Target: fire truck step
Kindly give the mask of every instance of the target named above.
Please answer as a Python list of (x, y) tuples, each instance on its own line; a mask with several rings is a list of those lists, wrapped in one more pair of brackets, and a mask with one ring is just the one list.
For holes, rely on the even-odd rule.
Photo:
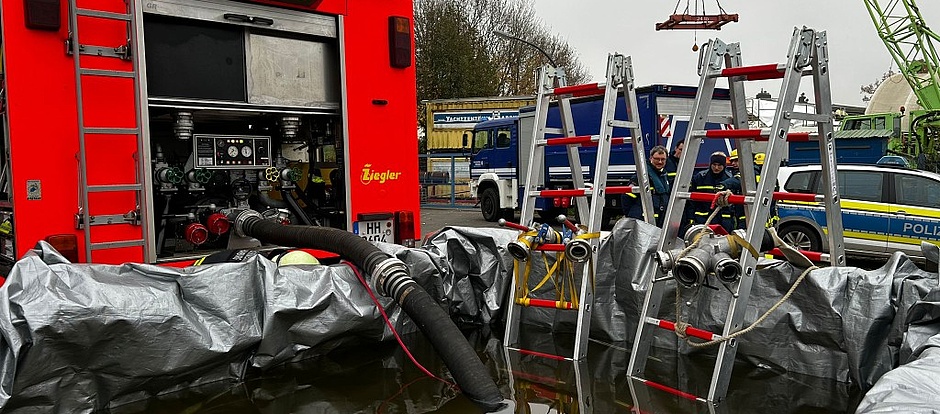
[(91, 250), (99, 250), (119, 248), (129, 247), (144, 246), (146, 240), (140, 239), (132, 240), (115, 241), (105, 242), (91, 243)]
[(80, 71), (82, 75), (93, 76), (109, 77), (126, 78), (136, 78), (136, 72), (132, 71), (101, 70), (99, 69), (84, 69), (84, 68)]
[(89, 17), (112, 20), (127, 21), (131, 21), (131, 15), (124, 13), (116, 13), (98, 10), (78, 8), (75, 15)]
[(783, 78), (786, 68), (786, 64), (765, 64), (767, 65), (746, 66), (734, 67), (723, 69), (712, 77), (735, 77), (742, 76), (751, 81), (757, 80), (778, 79)]
[(115, 185), (91, 185), (87, 186), (87, 190), (89, 193), (96, 192), (111, 192), (134, 191), (140, 191), (143, 187), (139, 184), (117, 184)]
[(137, 128), (107, 128), (95, 127), (93, 128), (84, 128), (84, 133), (89, 134), (114, 135), (138, 135), (141, 131)]

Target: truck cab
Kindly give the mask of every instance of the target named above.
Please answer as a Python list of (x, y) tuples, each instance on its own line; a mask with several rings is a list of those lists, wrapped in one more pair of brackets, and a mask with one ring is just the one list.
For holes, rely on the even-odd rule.
[[(476, 125), (472, 131), (470, 139), (471, 155), (470, 161), (471, 181), (471, 192), (479, 201), (482, 214), (487, 221), (495, 221), (501, 218), (511, 219), (517, 202), (518, 192), (512, 190), (520, 186), (517, 177), (525, 172), (518, 169), (520, 157), (519, 150), (519, 127), (518, 116), (485, 121)], [(515, 177), (508, 180), (499, 177)]]

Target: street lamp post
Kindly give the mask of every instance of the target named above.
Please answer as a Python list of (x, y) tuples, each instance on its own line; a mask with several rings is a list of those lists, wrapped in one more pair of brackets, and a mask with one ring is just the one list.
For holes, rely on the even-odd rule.
[(524, 39), (511, 34), (505, 31), (499, 30), (493, 30), (492, 33), (500, 37), (510, 40), (518, 41), (523, 43), (535, 49), (541, 53), (548, 61), (552, 66), (552, 67), (557, 68), (556, 64), (552, 57), (542, 49), (536, 45)]

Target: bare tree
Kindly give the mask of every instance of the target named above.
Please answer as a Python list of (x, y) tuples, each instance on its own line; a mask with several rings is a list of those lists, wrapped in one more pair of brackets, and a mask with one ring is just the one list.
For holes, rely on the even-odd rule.
[(535, 89), (535, 73), (541, 65), (548, 63), (540, 52), (523, 43), (500, 38), (493, 33), (494, 29), (502, 30), (533, 43), (550, 55), (557, 64), (565, 68), (569, 83), (580, 83), (588, 78), (587, 72), (578, 60), (577, 54), (562, 37), (552, 33), (536, 16), (531, 0), (415, 0), (415, 24), (418, 100), (500, 95), (504, 96), (532, 94)]

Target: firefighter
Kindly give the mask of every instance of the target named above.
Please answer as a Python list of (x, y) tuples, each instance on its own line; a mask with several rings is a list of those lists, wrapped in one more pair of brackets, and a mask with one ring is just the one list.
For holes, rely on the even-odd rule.
[(738, 172), (739, 164), (738, 152), (736, 148), (730, 152), (729, 156), (726, 169), (732, 177), (739, 175), (739, 170)]
[[(667, 151), (665, 147), (657, 145), (650, 150), (650, 157), (647, 165), (655, 222), (658, 227), (662, 226), (672, 187), (673, 178), (668, 176), (667, 167)], [(622, 202), (623, 210), (626, 216), (642, 220), (643, 218), (642, 204), (637, 194), (629, 193), (622, 196)], [(632, 185), (638, 185), (638, 178), (635, 174), (631, 179)]]
[(675, 144), (675, 148), (672, 154), (670, 154), (666, 162), (666, 167), (667, 174), (670, 180), (674, 182), (677, 172), (679, 164), (684, 147), (684, 140), (680, 140)]
[[(743, 205), (734, 205), (730, 207), (734, 210), (735, 228), (742, 229), (746, 229), (746, 219), (745, 210)], [(741, 176), (738, 172), (723, 183), (725, 188), (738, 195), (742, 194)], [(765, 153), (757, 153), (754, 157), (754, 175), (756, 184), (760, 182), (761, 172), (765, 157)], [(766, 226), (770, 227), (774, 226), (779, 219), (777, 215), (776, 204), (773, 200), (771, 206), (771, 211)], [(736, 151), (733, 151), (731, 156), (737, 158)]]
[[(725, 190), (724, 182), (732, 177), (726, 170), (727, 156), (720, 151), (711, 154), (709, 168), (694, 175), (690, 185), (690, 192), (716, 193)], [(688, 202), (688, 214), (690, 224), (704, 224), (713, 211), (710, 202)], [(711, 224), (719, 224), (729, 232), (735, 229), (734, 213), (730, 207), (723, 207)]]

